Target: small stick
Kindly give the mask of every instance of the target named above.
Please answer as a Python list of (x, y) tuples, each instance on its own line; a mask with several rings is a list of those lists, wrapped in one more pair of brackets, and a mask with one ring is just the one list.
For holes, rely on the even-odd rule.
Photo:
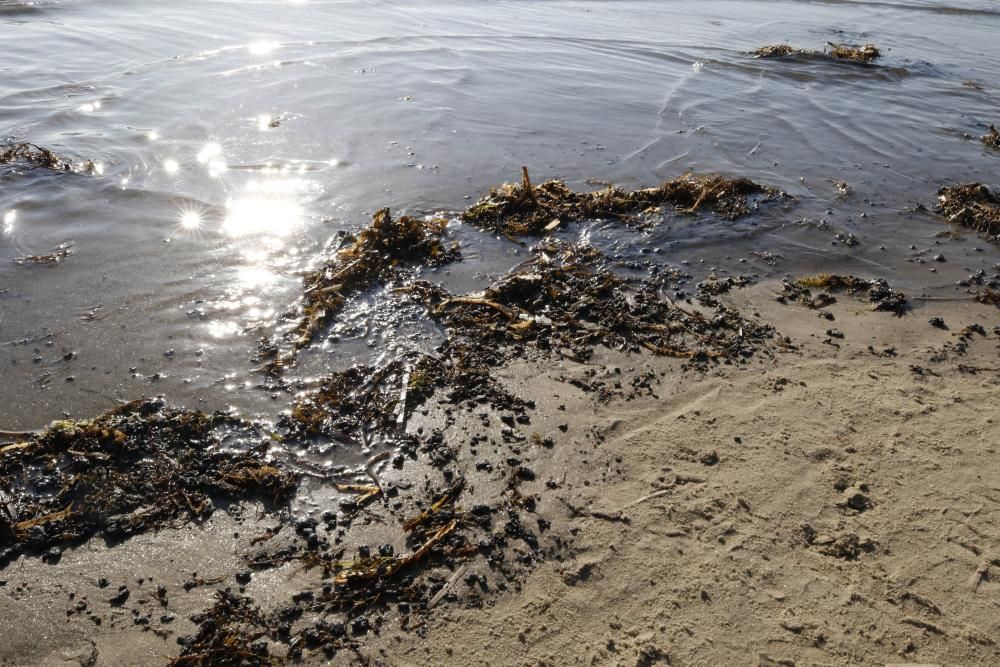
[(538, 204), (530, 179), (527, 166), (522, 166), (521, 170), (522, 178), (522, 187), (527, 193), (532, 202), (537, 206)]
[(670, 494), (673, 490), (672, 488), (667, 488), (650, 494), (640, 498), (625, 505), (623, 509), (628, 509), (650, 500)]
[(427, 609), (432, 609), (438, 604), (465, 573), (468, 568), (463, 565), (453, 574), (445, 584), (431, 599), (428, 603)]

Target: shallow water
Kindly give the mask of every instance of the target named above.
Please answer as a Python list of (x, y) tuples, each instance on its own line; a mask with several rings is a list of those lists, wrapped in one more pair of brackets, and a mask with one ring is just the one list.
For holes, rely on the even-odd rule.
[[(324, 256), (337, 231), (358, 229), (383, 205), (399, 212), (459, 211), (491, 185), (516, 178), (523, 163), (537, 181), (556, 176), (584, 188), (589, 178), (643, 188), (691, 170), (743, 175), (787, 190), (796, 200), (735, 223), (670, 216), (655, 229), (634, 233), (600, 221), (574, 230), (627, 257), (657, 249), (657, 261), (707, 271), (777, 275), (834, 268), (885, 277), (908, 292), (956, 296), (955, 280), (998, 262), (998, 250), (969, 233), (955, 239), (935, 238), (946, 227), (931, 213), (910, 211), (918, 201), (931, 205), (939, 185), (965, 180), (998, 184), (999, 155), (973, 140), (1000, 117), (1000, 12), (994, 2), (524, 1), (188, 1), (141, 4), (111, 0), (0, 2), (0, 135), (45, 145), (72, 159), (98, 162), (98, 174), (76, 175), (0, 167), (0, 428), (36, 428), (61, 415), (86, 416), (140, 395), (164, 394), (175, 404), (214, 409), (233, 406), (250, 416), (271, 415), (288, 402), (259, 389), (251, 358), (256, 340), (298, 297), (301, 271)], [(438, 333), (414, 313), (390, 311), (376, 293), (343, 315), (337, 339), (304, 356), (309, 372), (342, 367), (405, 347), (432, 347)], [(518, 262), (523, 249), (455, 223), (466, 261), (437, 276), (455, 288), (474, 289)], [(876, 67), (806, 57), (756, 61), (745, 53), (759, 45), (782, 42), (819, 50), (828, 41), (875, 42), (886, 54)], [(47, 252), (70, 243), (74, 254), (55, 266), (21, 265), (14, 258)], [(837, 233), (857, 235), (854, 248), (835, 243)], [(774, 267), (754, 252), (781, 255)], [(848, 182), (850, 193), (841, 194), (833, 180)], [(923, 261), (941, 252), (948, 262)]]

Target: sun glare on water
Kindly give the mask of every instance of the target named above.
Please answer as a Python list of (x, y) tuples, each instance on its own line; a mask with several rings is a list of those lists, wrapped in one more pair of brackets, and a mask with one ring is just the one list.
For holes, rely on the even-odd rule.
[(227, 212), (222, 228), (225, 233), (234, 237), (253, 235), (285, 236), (301, 225), (304, 215), (296, 194), (307, 187), (307, 183), (300, 179), (278, 179), (262, 181), (255, 180), (248, 183), (242, 194), (227, 201)]

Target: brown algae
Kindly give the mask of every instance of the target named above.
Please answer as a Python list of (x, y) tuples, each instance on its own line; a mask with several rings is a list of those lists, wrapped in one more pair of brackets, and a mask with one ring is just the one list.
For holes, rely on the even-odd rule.
[(832, 59), (843, 60), (867, 64), (882, 56), (880, 51), (874, 44), (866, 44), (860, 47), (842, 44), (828, 43), (830, 50), (826, 52)]
[(798, 48), (787, 44), (780, 44), (766, 45), (758, 48), (751, 52), (752, 57), (766, 59), (781, 58), (800, 54), (812, 56), (818, 56), (835, 60), (855, 62), (865, 64), (869, 64), (882, 55), (880, 51), (874, 44), (866, 44), (861, 47), (827, 42), (830, 50), (818, 51)]
[(988, 129), (990, 129), (988, 133), (980, 137), (980, 141), (988, 147), (1000, 149), (1000, 131), (995, 126), (991, 124)]
[(58, 420), (42, 432), (21, 441), (0, 445), (0, 485), (9, 497), (0, 507), (0, 561), (6, 561), (24, 551), (37, 551), (99, 535), (111, 541), (183, 521), (202, 519), (213, 511), (212, 498), (256, 498), (272, 504), (288, 498), (297, 486), (294, 477), (265, 459), (263, 438), (257, 437), (258, 446), (237, 453), (220, 449), (225, 430), (242, 431), (253, 439), (254, 428), (226, 415), (172, 409), (155, 400), (141, 400), (123, 405), (93, 420)]
[(532, 185), (527, 169), (522, 167), (522, 178), (519, 184), (507, 183), (491, 189), (490, 193), (462, 214), (462, 220), (477, 226), (513, 236), (528, 235), (538, 236), (557, 228), (563, 223), (588, 219), (612, 218), (639, 214), (653, 207), (670, 204), (685, 214), (708, 209), (719, 217), (732, 220), (750, 214), (758, 204), (783, 198), (785, 194), (774, 188), (760, 185), (746, 178), (732, 179), (717, 175), (700, 175), (688, 174), (676, 179), (666, 181), (658, 187), (631, 191), (612, 186), (595, 192), (574, 192), (561, 180), (548, 180), (536, 186)]
[(1000, 197), (992, 193), (985, 185), (978, 183), (971, 183), (941, 187), (938, 192), (938, 211), (946, 217), (949, 222), (956, 223), (993, 237), (1000, 235)]

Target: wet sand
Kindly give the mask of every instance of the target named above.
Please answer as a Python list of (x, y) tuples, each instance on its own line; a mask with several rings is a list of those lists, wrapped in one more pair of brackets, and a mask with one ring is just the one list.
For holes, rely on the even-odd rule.
[[(519, 488), (538, 497), (532, 516), (552, 523), (537, 558), (506, 581), (506, 590), (480, 591), (475, 575), (492, 573), (480, 558), (461, 565), (461, 576), (428, 617), (404, 632), (398, 612), (388, 609), (378, 630), (359, 637), (355, 650), (339, 652), (334, 664), (720, 664), (994, 664), (998, 656), (995, 571), (1000, 565), (1000, 473), (996, 464), (1000, 430), (991, 409), (997, 393), (998, 310), (966, 301), (926, 301), (900, 319), (846, 296), (827, 308), (833, 322), (807, 308), (774, 301), (780, 286), (772, 282), (729, 293), (725, 301), (772, 323), (797, 346), (745, 367), (681, 373), (676, 360), (606, 354), (589, 363), (511, 364), (497, 372), (520, 396), (539, 400), (532, 427), (556, 440), (555, 448), (526, 448), (522, 457), (537, 475)], [(4, 634), (13, 641), (4, 657), (11, 664), (137, 664), (177, 654), (176, 638), (195, 629), (186, 616), (210, 606), (213, 588), (237, 588), (238, 556), (269, 521), (247, 508), (238, 522), (218, 511), (206, 525), (139, 536), (111, 550), (91, 542), (66, 552), (55, 566), (24, 557), (4, 570), (0, 610)], [(625, 379), (651, 367), (662, 373), (653, 395), (603, 403), (566, 383), (569, 378)], [(255, 576), (245, 591), (265, 608), (319, 581), (317, 574), (289, 565)], [(123, 582), (132, 590), (128, 602), (114, 609), (106, 602)], [(182, 579), (192, 573), (223, 582), (184, 590)], [(975, 322), (986, 329), (958, 347), (960, 329)], [(170, 604), (159, 606), (152, 591), (166, 586)], [(83, 598), (93, 613), (67, 613)], [(323, 653), (305, 653), (307, 663), (324, 663)], [(940, 316), (949, 329), (932, 327), (927, 319)], [(136, 612), (164, 637), (135, 622)], [(109, 589), (97, 588), (98, 577), (109, 579)], [(439, 582), (454, 578), (442, 567)]]

